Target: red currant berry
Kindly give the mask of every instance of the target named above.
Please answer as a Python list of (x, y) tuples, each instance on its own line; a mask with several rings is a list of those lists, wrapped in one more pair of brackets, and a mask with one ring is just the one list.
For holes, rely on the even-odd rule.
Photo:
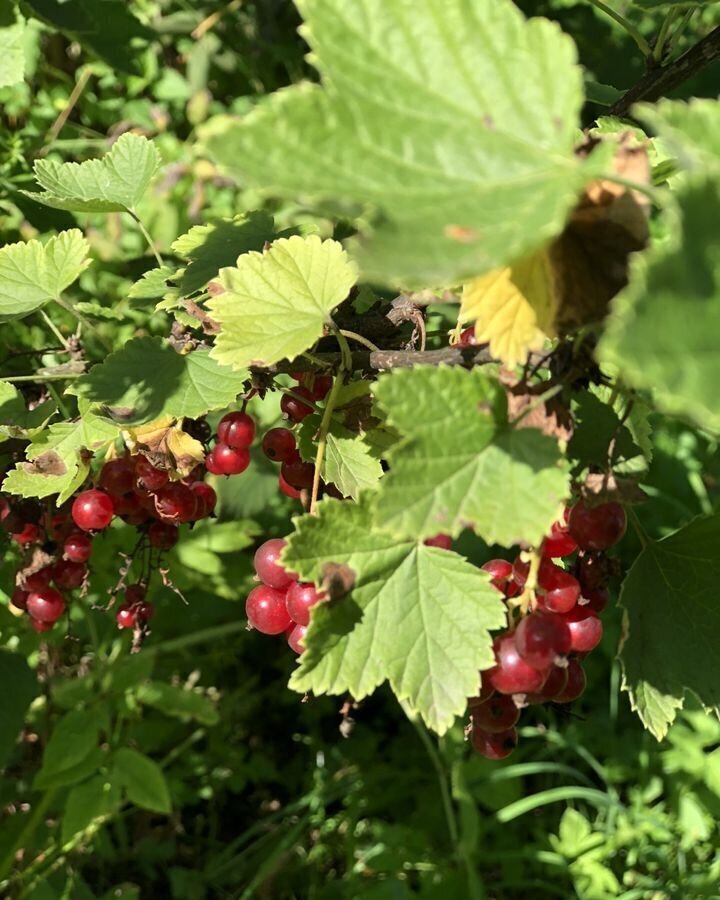
[(542, 704), (552, 701), (565, 690), (568, 682), (568, 666), (554, 666), (551, 668), (547, 678), (539, 693), (534, 693), (526, 695), (526, 702), (529, 704)]
[(99, 479), (99, 486), (113, 497), (119, 497), (131, 491), (135, 482), (135, 473), (133, 463), (129, 458), (109, 460), (103, 465)]
[(165, 486), (169, 480), (168, 472), (155, 466), (143, 456), (138, 456), (135, 461), (135, 472), (137, 485), (142, 489), (150, 492), (154, 492)]
[(511, 728), (518, 722), (520, 711), (510, 696), (500, 696), (493, 697), (481, 705), (475, 706), (472, 710), (472, 726), (488, 733), (499, 733)]
[(43, 534), (42, 530), (37, 524), (28, 522), (24, 526), (21, 531), (9, 534), (13, 541), (21, 546), (26, 546), (33, 543), (40, 543), (43, 539)]
[(151, 524), (148, 530), (148, 538), (152, 547), (162, 550), (169, 550), (177, 544), (179, 537), (178, 526), (166, 522), (156, 521)]
[(46, 530), (49, 538), (58, 543), (62, 542), (69, 531), (72, 523), (68, 515), (64, 514), (56, 514), (50, 517), (49, 521), (46, 525)]
[(487, 679), (500, 694), (528, 693), (539, 691), (545, 679), (545, 674), (528, 663), (521, 657), (517, 649), (513, 633), (506, 633), (495, 640), (494, 647), (496, 665), (486, 673)]
[(475, 329), (473, 325), (462, 330), (459, 336), (457, 343), (458, 346), (476, 346), (478, 342), (475, 335)]
[(564, 657), (571, 651), (571, 636), (568, 628), (559, 617), (541, 613), (533, 613), (522, 619), (515, 631), (515, 644), (520, 655), (528, 664), (540, 670), (546, 670), (560, 658)]
[(30, 621), (32, 629), (37, 633), (44, 633), (50, 631), (54, 626), (55, 622), (45, 622), (35, 619), (31, 617)]
[(468, 705), (471, 709), (485, 702), (495, 694), (495, 689), (485, 677), (482, 681), (481, 687), (479, 693), (474, 697), (468, 699)]
[(133, 607), (144, 601), (147, 591), (147, 586), (142, 583), (136, 583), (127, 587), (124, 594), (126, 605)]
[[(284, 394), (281, 400), (280, 407), (283, 414), (292, 421), (296, 423), (300, 422), (313, 412), (313, 407), (302, 402), (294, 396), (288, 394)], [(296, 387), (293, 393), (298, 397), (310, 400), (314, 400), (312, 392), (304, 387)]]
[(73, 502), (71, 513), (73, 520), (78, 527), (84, 531), (98, 531), (107, 528), (113, 517), (115, 509), (112, 498), (102, 490), (92, 489), (80, 493)]
[(155, 605), (147, 601), (142, 601), (135, 606), (135, 611), (138, 622), (144, 623), (150, 620), (155, 614)]
[(311, 392), (313, 399), (318, 400), (323, 400), (327, 395), (332, 387), (333, 381), (332, 377), (328, 375), (315, 375), (312, 385)]
[(262, 448), (263, 452), (267, 458), (274, 462), (283, 462), (293, 458), (296, 451), (296, 439), (292, 432), (288, 429), (280, 427), (276, 427), (269, 430), (264, 436), (262, 442)]
[(189, 487), (178, 482), (174, 482), (159, 490), (155, 495), (154, 505), (158, 517), (167, 522), (180, 523), (192, 521), (195, 511), (196, 503), (195, 496)]
[(298, 655), (303, 653), (305, 649), (303, 642), (303, 640), (307, 631), (307, 626), (299, 624), (297, 624), (289, 631), (287, 639), (288, 644), (293, 651)]
[(287, 590), (286, 599), (287, 610), (293, 621), (299, 625), (308, 625), (310, 620), (310, 609), (325, 598), (312, 583), (293, 582)]
[(219, 422), (217, 430), (218, 442), (237, 450), (247, 450), (253, 443), (256, 432), (256, 426), (254, 420), (247, 414), (243, 412), (235, 412), (225, 415)]
[(76, 563), (86, 562), (90, 557), (92, 549), (92, 540), (88, 535), (82, 532), (74, 532), (66, 538), (63, 544), (63, 558)]
[(283, 568), (279, 561), (282, 551), (287, 544), (284, 540), (279, 538), (266, 541), (258, 548), (254, 556), (254, 564), (256, 572), (262, 583), (270, 587), (281, 590), (286, 589), (297, 579)]
[(240, 474), (248, 468), (251, 460), (250, 454), (247, 449), (234, 449), (222, 443), (217, 443), (210, 455), (212, 458), (212, 470), (208, 464), (208, 460), (206, 457), (206, 465), (213, 474), (217, 474), (229, 476)]
[(278, 482), (281, 492), (292, 499), (300, 499), (301, 495), (301, 492), (288, 483), (283, 476), (281, 472), (278, 477)]
[(263, 584), (256, 587), (249, 594), (246, 601), (246, 613), (250, 626), (263, 633), (272, 635), (284, 632), (293, 624), (286, 607), (285, 600), (285, 592)]
[(17, 609), (25, 611), (27, 606), (27, 601), (29, 596), (29, 592), (17, 586), (10, 597), (10, 603)]
[(542, 553), (544, 557), (551, 558), (559, 558), (571, 555), (577, 550), (577, 544), (568, 532), (567, 528), (564, 524), (554, 523), (549, 536), (544, 539), (542, 546)]
[(206, 518), (212, 514), (217, 502), (217, 495), (212, 486), (201, 481), (197, 481), (189, 486), (195, 498), (196, 504), (196, 508), (194, 516), (195, 520)]
[(23, 589), (28, 592), (39, 591), (48, 586), (53, 577), (53, 566), (46, 566), (46, 567), (25, 577), (23, 581)]
[(559, 567), (550, 564), (539, 571), (539, 586), (537, 594), (539, 606), (546, 611), (556, 613), (566, 613), (575, 606), (580, 596), (580, 586), (577, 580), (569, 573)]
[(606, 607), (609, 601), (609, 595), (607, 590), (603, 588), (595, 589), (588, 589), (582, 588), (582, 596), (578, 602), (578, 606), (583, 609), (590, 610), (596, 614), (601, 613)]
[(115, 616), (118, 628), (123, 629), (134, 628), (137, 620), (136, 612), (134, 608), (127, 604), (123, 604), (118, 609)]
[(554, 703), (568, 703), (577, 699), (584, 692), (586, 685), (586, 677), (583, 669), (579, 661), (575, 659), (569, 659), (567, 670), (567, 683), (564, 689), (552, 698)]
[(499, 590), (504, 593), (512, 577), (513, 571), (513, 566), (509, 561), (502, 559), (491, 559), (482, 565), (481, 569), (487, 572), (491, 575), (491, 584)]
[(439, 548), (445, 550), (451, 550), (453, 541), (452, 537), (447, 534), (440, 533), (432, 537), (425, 539), (423, 543), (427, 546)]
[(309, 462), (304, 462), (299, 455), (289, 461), (283, 462), (281, 469), (281, 475), (287, 483), (298, 490), (311, 489), (314, 478), (315, 468), (313, 464)]
[(11, 506), (8, 500), (4, 497), (0, 496), (0, 522), (3, 522), (7, 519), (11, 512)]
[(557, 617), (564, 622), (571, 636), (571, 651), (578, 653), (587, 653), (593, 650), (599, 643), (602, 637), (603, 629), (601, 620), (592, 611), (579, 605), (565, 614)]
[(568, 524), (568, 530), (581, 549), (599, 551), (606, 550), (618, 542), (623, 536), (626, 529), (627, 521), (624, 508), (618, 502), (611, 502), (592, 507), (586, 506), (583, 501), (579, 501), (571, 508)]
[(53, 579), (57, 587), (64, 589), (71, 590), (81, 586), (87, 573), (87, 566), (83, 563), (77, 563), (65, 560), (60, 560), (53, 568)]
[(483, 756), (491, 760), (496, 761), (504, 759), (510, 755), (517, 745), (518, 740), (517, 731), (514, 727), (505, 731), (493, 734), (484, 731), (478, 728), (473, 728), (471, 738), (474, 749)]
[(31, 592), (28, 597), (26, 607), (28, 612), (32, 618), (42, 622), (54, 623), (65, 612), (65, 602), (61, 593), (53, 588), (49, 587), (45, 587), (39, 591)]

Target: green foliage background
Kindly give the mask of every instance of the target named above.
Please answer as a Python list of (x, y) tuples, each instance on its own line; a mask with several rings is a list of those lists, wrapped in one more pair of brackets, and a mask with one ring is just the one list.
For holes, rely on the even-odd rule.
[[(251, 582), (251, 550), (263, 537), (286, 535), (293, 506), (279, 497), (271, 465), (257, 453), (249, 476), (223, 486), (218, 522), (200, 525), (173, 552), (173, 579), (190, 600), (186, 607), (171, 590), (158, 590), (152, 641), (135, 657), (107, 612), (88, 603), (73, 614), (71, 639), (41, 647), (39, 639), (0, 605), (0, 675), (20, 714), (0, 721), (0, 889), (3, 895), (41, 900), (132, 897), (408, 900), (414, 898), (678, 898), (717, 897), (720, 877), (720, 724), (688, 703), (661, 745), (645, 731), (620, 690), (621, 672), (613, 653), (620, 638), (621, 609), (608, 613), (603, 647), (587, 662), (589, 688), (568, 716), (541, 709), (511, 760), (498, 766), (470, 755), (458, 724), (438, 741), (413, 719), (402, 717), (387, 686), (352, 711), (341, 732), (340, 699), (326, 696), (303, 703), (285, 687), (294, 657), (283, 645), (244, 631), (243, 601)], [(249, 182), (231, 183), (204, 153), (197, 131), (212, 115), (247, 111), (264, 95), (317, 74), (307, 63), (296, 8), (286, 0), (234, 3), (175, 0), (27, 0), (18, 7), (28, 21), (23, 32), (8, 14), (0, 70), (2, 84), (23, 41), (25, 81), (0, 88), (0, 237), (3, 244), (48, 236), (79, 223), (72, 213), (35, 204), (22, 192), (36, 190), (32, 161), (90, 158), (107, 150), (107, 136), (132, 129), (152, 138), (162, 157), (163, 175), (140, 200), (136, 211), (164, 255), (192, 260), (192, 247), (172, 247), (176, 238), (198, 223), (260, 207), (275, 219), (256, 222), (255, 238), (267, 228), (334, 235), (334, 220), (297, 202), (265, 201)], [(98, 357), (138, 336), (133, 352), (168, 332), (168, 317), (129, 287), (154, 265), (141, 234), (127, 216), (114, 212), (81, 217), (97, 264), (79, 274), (75, 307), (95, 319)], [(720, 457), (715, 439), (699, 429), (656, 415), (653, 459), (642, 485), (654, 501), (637, 509), (649, 537), (660, 538), (699, 515), (718, 512)], [(614, 97), (640, 77), (643, 64), (627, 34), (586, 2), (520, 0), (524, 12), (556, 19), (577, 43), (590, 98)], [(45, 331), (36, 320), (3, 323), (2, 374), (23, 373), (22, 347), (50, 367)], [(100, 600), (114, 580), (128, 537), (113, 529), (94, 560), (93, 600)], [(617, 1), (647, 38), (656, 33), (665, 10)], [(679, 47), (688, 46), (717, 22), (717, 9), (705, 3), (684, 33)], [(464, 531), (457, 549), (478, 565), (499, 551)], [(678, 96), (714, 96), (718, 69), (687, 82)], [(1, 591), (10, 592), (14, 550), (2, 544)], [(620, 549), (627, 567), (641, 550), (630, 533)], [(118, 796), (108, 796), (97, 770), (115, 771)], [(275, 423), (279, 409), (269, 400), (260, 409), (266, 426)], [(98, 374), (77, 386), (78, 397), (92, 397)], [(589, 101), (581, 114), (587, 125), (604, 107)], [(697, 577), (712, 592), (716, 570)], [(22, 657), (40, 674), (40, 693)], [(660, 263), (649, 275), (666, 285)], [(20, 743), (14, 739), (29, 707)], [(14, 416), (0, 420), (4, 436)]]

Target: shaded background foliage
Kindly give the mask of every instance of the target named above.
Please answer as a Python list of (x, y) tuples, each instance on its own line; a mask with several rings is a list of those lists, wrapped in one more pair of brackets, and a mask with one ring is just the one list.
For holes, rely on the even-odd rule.
[[(385, 688), (343, 720), (335, 697), (302, 701), (284, 687), (293, 661), (290, 651), (244, 632), (242, 602), (251, 582), (251, 550), (262, 538), (286, 534), (292, 506), (277, 495), (272, 467), (258, 453), (250, 477), (222, 488), (219, 522), (199, 528), (173, 552), (173, 577), (191, 601), (185, 606), (171, 590), (159, 590), (152, 638), (141, 655), (128, 656), (128, 641), (103, 609), (75, 609), (68, 638), (45, 643), (0, 606), (0, 638), (37, 670), (41, 685), (19, 743), (13, 743), (12, 722), (0, 728), (5, 771), (0, 782), (0, 874), (4, 895), (38, 899), (160, 896), (188, 900), (232, 897), (399, 900), (466, 895), (468, 871), (476, 871), (478, 897), (674, 898), (716, 897), (720, 868), (717, 823), (720, 812), (720, 724), (689, 708), (660, 745), (643, 730), (620, 691), (620, 670), (614, 656), (620, 629), (619, 611), (609, 613), (603, 647), (588, 662), (588, 690), (566, 715), (539, 709), (512, 761), (498, 765), (471, 756), (458, 726), (439, 743), (402, 716)], [(34, 189), (34, 158), (79, 159), (106, 151), (109, 139), (130, 128), (153, 138), (162, 155), (166, 173), (142, 202), (141, 216), (164, 254), (175, 237), (197, 222), (259, 206), (255, 193), (227, 181), (195, 148), (195, 129), (213, 113), (244, 111), (264, 95), (315, 73), (305, 62), (297, 11), (289, 1), (192, 3), (179, 0), (27, 1), (29, 70), (24, 84), (0, 90), (0, 234), (3, 244), (72, 226), (74, 216), (33, 204), (18, 191)], [(71, 806), (72, 781), (55, 773), (38, 780), (42, 754), (62, 717), (79, 708), (96, 711), (103, 747), (135, 747), (157, 763), (160, 783), (107, 819), (87, 801)], [(84, 219), (98, 265), (81, 275), (78, 297), (101, 322), (100, 336), (118, 347), (135, 334), (167, 334), (168, 319), (127, 298), (128, 288), (152, 263), (141, 235), (119, 214)], [(658, 418), (654, 461), (643, 485), (654, 500), (638, 513), (649, 536), (659, 537), (700, 513), (717, 511), (720, 458), (714, 440), (685, 426)], [(640, 78), (642, 63), (625, 32), (584, 2), (522, 0), (523, 11), (555, 18), (576, 40), (588, 80), (611, 96)], [(42, 361), (45, 336), (40, 327), (3, 325), (2, 371), (23, 371), (25, 353)], [(113, 531), (102, 539), (90, 600), (101, 598), (116, 578), (123, 534)], [(312, 226), (331, 236), (333, 224), (297, 204), (268, 203), (279, 228)], [(712, 96), (717, 75), (707, 70), (685, 85), (677, 96)], [(478, 564), (499, 552), (467, 534), (457, 548)], [(689, 46), (714, 23), (712, 9), (697, 14), (681, 39)], [(9, 594), (14, 552), (3, 544), (2, 591)], [(656, 34), (661, 12), (637, 17), (643, 35)], [(278, 407), (268, 400), (259, 413), (267, 426), (277, 419)], [(619, 552), (629, 562), (639, 550), (629, 534)], [(21, 688), (23, 673), (10, 668), (5, 689)], [(588, 102), (583, 118), (589, 124), (604, 108)], [(153, 810), (163, 806), (164, 784), (173, 808), (169, 815)]]

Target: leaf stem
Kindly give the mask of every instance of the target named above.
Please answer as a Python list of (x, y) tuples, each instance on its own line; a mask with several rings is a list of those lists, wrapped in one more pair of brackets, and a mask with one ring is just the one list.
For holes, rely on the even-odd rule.
[(66, 339), (44, 310), (40, 308), (39, 313), (45, 323), (60, 342), (66, 351), (69, 349), (68, 343)]
[(601, 0), (586, 0), (592, 5), (606, 14), (622, 27), (635, 42), (645, 58), (652, 56), (652, 50), (646, 40), (632, 24), (620, 14), (614, 10)]
[(661, 62), (670, 26), (677, 16), (678, 10), (674, 7), (666, 15), (662, 24), (656, 40), (652, 55), (653, 60), (657, 63)]
[(47, 388), (48, 392), (56, 403), (59, 410), (66, 419), (72, 418), (61, 396), (51, 383), (47, 383)]
[(349, 339), (361, 344), (373, 352), (379, 352), (380, 348), (368, 339), (358, 333), (344, 329), (339, 329), (339, 334)]
[(143, 223), (137, 214), (133, 210), (128, 208), (127, 210), (138, 226), (146, 240), (147, 243), (156, 260), (159, 268), (163, 266), (163, 260), (151, 236)]
[(347, 371), (352, 371), (352, 353), (346, 339), (345, 335), (338, 327), (332, 319), (329, 324), (329, 325), (333, 333), (336, 337), (340, 346), (341, 356), (341, 368)]
[(106, 350), (111, 351), (109, 343), (100, 335), (97, 329), (83, 314), (76, 310), (70, 302), (59, 296), (54, 299), (59, 305), (73, 316), (83, 327), (89, 331)]
[(326, 403), (321, 422), (318, 439), (309, 512), (312, 515), (315, 511), (319, 494), (321, 471), (326, 449), (328, 434), (338, 394), (343, 383), (346, 370), (342, 363), (333, 381), (332, 387), (327, 397)]
[(4, 377), (0, 380), (9, 383), (38, 382), (38, 383), (54, 381), (71, 380), (81, 377), (84, 373), (50, 374), (45, 374), (39, 373), (34, 375), (14, 376)]
[(632, 181), (624, 178), (614, 173), (608, 173), (603, 175), (604, 180), (617, 184), (626, 188), (643, 194), (650, 198), (657, 207), (663, 207), (663, 195), (659, 190), (651, 185)]
[(633, 528), (643, 549), (646, 549), (650, 542), (638, 517), (634, 510), (631, 506), (627, 506), (628, 517), (633, 526)]

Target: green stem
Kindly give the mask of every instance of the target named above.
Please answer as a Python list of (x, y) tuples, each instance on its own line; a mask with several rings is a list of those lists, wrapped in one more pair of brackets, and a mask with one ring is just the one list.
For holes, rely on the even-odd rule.
[(656, 64), (661, 62), (670, 26), (678, 15), (678, 9), (671, 9), (667, 14), (662, 24), (656, 40), (652, 56)]
[(278, 390), (287, 395), (295, 399), (302, 404), (312, 407), (316, 414), (320, 412), (319, 406), (312, 400), (302, 396), (297, 393), (291, 388), (289, 388), (278, 386)]
[(628, 517), (635, 531), (642, 548), (646, 549), (650, 542), (641, 524), (637, 515), (632, 507), (628, 505), (627, 509)]
[(657, 207), (663, 207), (663, 195), (658, 189), (651, 185), (635, 182), (624, 178), (614, 173), (610, 172), (603, 175), (603, 179), (643, 194), (650, 198)]
[(111, 351), (111, 347), (99, 333), (96, 327), (78, 311), (74, 307), (70, 302), (61, 297), (58, 297), (54, 299), (59, 305), (73, 316), (88, 331), (95, 336), (95, 338), (106, 350)]
[(344, 337), (359, 343), (367, 348), (372, 352), (379, 352), (380, 348), (372, 342), (363, 336), (355, 332), (344, 329), (339, 329), (339, 333)]
[(650, 57), (652, 54), (652, 50), (645, 39), (631, 23), (601, 0), (588, 0), (589, 3), (606, 14), (622, 27), (635, 42), (645, 57)]
[(342, 361), (340, 366), (348, 372), (352, 370), (352, 352), (348, 344), (344, 333), (339, 329), (332, 319), (329, 324), (332, 331), (338, 341), (340, 348)]
[(60, 342), (66, 351), (69, 349), (67, 340), (66, 339), (44, 310), (40, 308), (39, 313), (45, 323)]
[(51, 383), (47, 383), (47, 389), (65, 419), (70, 419), (71, 417), (70, 413), (61, 396)]
[(42, 795), (24, 827), (4, 857), (0, 861), (0, 879), (4, 879), (12, 869), (17, 851), (28, 844), (55, 796), (57, 789), (52, 787)]
[(141, 220), (133, 210), (129, 209), (127, 210), (138, 226), (146, 240), (147, 243), (156, 260), (159, 268), (163, 266), (163, 260), (151, 236)]
[(327, 444), (327, 438), (333, 413), (339, 392), (344, 380), (346, 370), (342, 363), (333, 381), (332, 387), (328, 395), (320, 426), (315, 462), (312, 490), (309, 510), (310, 514), (314, 513), (317, 505), (321, 476), (321, 471)]
[(2, 377), (2, 381), (10, 383), (35, 382), (41, 383), (53, 381), (71, 380), (81, 377), (83, 373), (69, 373), (65, 374), (41, 374), (21, 376)]

